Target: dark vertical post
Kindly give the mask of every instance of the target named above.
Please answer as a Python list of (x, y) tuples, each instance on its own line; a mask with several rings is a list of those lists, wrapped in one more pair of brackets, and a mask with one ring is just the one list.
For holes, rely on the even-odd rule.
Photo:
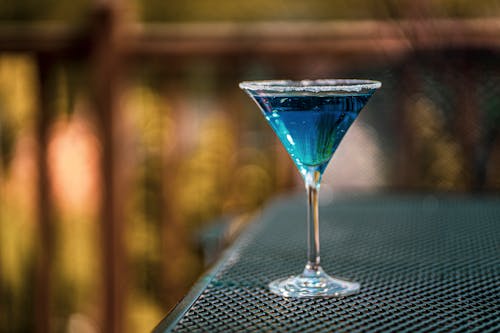
[(38, 147), (36, 156), (38, 168), (37, 199), (38, 238), (37, 242), (35, 280), (35, 331), (39, 333), (47, 333), (51, 331), (51, 324), (50, 320), (51, 308), (51, 277), (52, 267), (51, 262), (53, 255), (52, 238), (51, 215), (50, 187), (48, 171), (47, 150), (49, 139), (49, 127), (51, 119), (53, 104), (51, 98), (51, 87), (50, 77), (52, 69), (52, 59), (47, 55), (39, 55), (37, 59), (38, 71), (39, 95), (38, 108), (36, 118), (36, 135)]
[(122, 223), (123, 213), (122, 215), (123, 204), (121, 200), (120, 181), (120, 171), (118, 167), (118, 144), (117, 130), (119, 87), (121, 64), (121, 55), (119, 43), (119, 11), (115, 2), (109, 1), (99, 3), (95, 11), (93, 31), (91, 62), (91, 87), (101, 146), (101, 182), (102, 186), (101, 217), (102, 281), (102, 295), (103, 299), (102, 320), (102, 331), (109, 333), (120, 333), (124, 332), (123, 318), (125, 297), (126, 281), (124, 273), (124, 251)]
[(396, 186), (404, 189), (415, 185), (418, 181), (418, 170), (414, 160), (416, 153), (414, 126), (412, 126), (410, 112), (410, 104), (418, 89), (416, 62), (413, 56), (403, 65), (399, 72), (398, 85), (399, 85), (396, 108), (395, 123), (398, 145), (396, 148), (396, 166), (395, 170), (396, 178), (395, 177)]
[(478, 191), (484, 188), (485, 182), (484, 148), (481, 143), (481, 117), (482, 119), (477, 93), (477, 78), (473, 67), (472, 60), (469, 61), (467, 52), (460, 51), (456, 56), (459, 60), (455, 62), (454, 72), (459, 74), (455, 75), (452, 84), (454, 88), (455, 96), (455, 113), (454, 126), (455, 136), (459, 141), (463, 151), (466, 169), (468, 173), (467, 186), (468, 190)]

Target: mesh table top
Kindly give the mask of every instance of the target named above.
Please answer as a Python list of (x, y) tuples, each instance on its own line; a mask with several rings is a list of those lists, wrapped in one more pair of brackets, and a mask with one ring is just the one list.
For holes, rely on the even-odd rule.
[(359, 282), (361, 286), (361, 293), (343, 298), (313, 299), (286, 299), (268, 292), (267, 284), (274, 279), (301, 272), (305, 263), (306, 239), (305, 212), (305, 198), (297, 197), (282, 199), (271, 204), (241, 236), (209, 273), (202, 278), (189, 294), (156, 328), (155, 332), (349, 332), (357, 331), (384, 332), (500, 332), (500, 198), (485, 197), (475, 198), (466, 197), (402, 196), (377, 195), (338, 199), (320, 208), (321, 255), (323, 268), (330, 274)]

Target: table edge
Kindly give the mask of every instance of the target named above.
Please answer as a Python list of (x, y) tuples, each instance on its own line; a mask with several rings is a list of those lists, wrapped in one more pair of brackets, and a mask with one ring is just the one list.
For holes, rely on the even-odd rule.
[[(211, 268), (209, 268), (191, 288), (184, 298), (180, 301), (175, 306), (160, 322), (153, 330), (152, 333), (163, 333), (170, 332), (190, 309), (217, 274), (221, 270), (228, 260), (233, 254), (234, 249), (239, 247), (241, 242), (255, 229), (262, 224), (261, 219), (263, 213), (262, 209), (255, 213), (248, 224), (242, 229), (234, 242), (226, 249), (222, 253)], [(264, 209), (265, 211), (270, 205), (266, 205)], [(280, 200), (272, 200), (273, 203)]]

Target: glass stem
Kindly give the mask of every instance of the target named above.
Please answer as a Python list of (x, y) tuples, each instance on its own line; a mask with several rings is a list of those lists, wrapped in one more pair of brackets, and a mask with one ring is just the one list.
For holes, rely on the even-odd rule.
[(320, 250), (319, 227), (319, 219), (318, 200), (320, 184), (320, 180), (321, 174), (317, 171), (307, 173), (305, 183), (306, 187), (308, 203), (307, 225), (308, 237), (308, 245), (307, 258), (306, 271), (317, 271), (320, 266)]

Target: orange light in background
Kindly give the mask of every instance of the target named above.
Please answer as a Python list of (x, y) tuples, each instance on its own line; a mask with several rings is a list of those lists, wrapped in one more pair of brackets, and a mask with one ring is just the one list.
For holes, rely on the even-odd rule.
[(48, 160), (50, 176), (55, 205), (64, 212), (69, 212), (96, 215), (100, 199), (100, 194), (98, 181), (99, 153), (99, 143), (94, 133), (84, 118), (76, 114), (67, 120), (63, 119), (56, 121), (51, 132), (51, 138), (48, 149)]

